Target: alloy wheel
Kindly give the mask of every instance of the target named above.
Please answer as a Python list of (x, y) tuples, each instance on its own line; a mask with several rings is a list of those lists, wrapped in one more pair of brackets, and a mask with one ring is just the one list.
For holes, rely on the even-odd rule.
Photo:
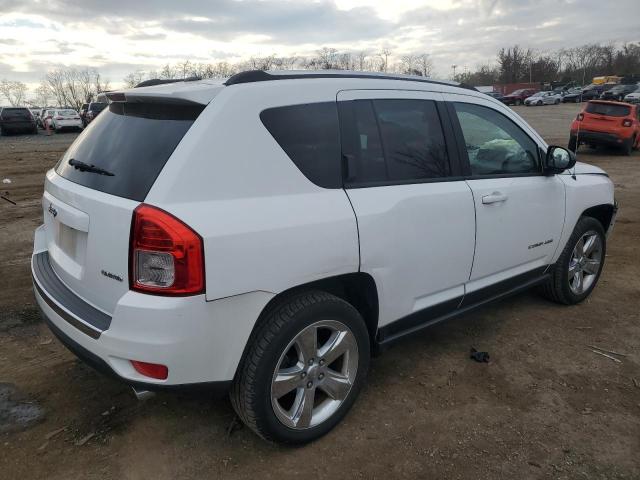
[(355, 381), (358, 367), (358, 348), (356, 338), (349, 328), (341, 322), (333, 320), (322, 320), (305, 327), (286, 347), (277, 364), (272, 378), (271, 389), (271, 402), (276, 416), (281, 423), (290, 428), (297, 429), (305, 429), (317, 426), (331, 417), (340, 407), (347, 397)]
[(569, 286), (572, 292), (576, 295), (581, 295), (591, 287), (595, 281), (600, 270), (602, 259), (602, 241), (599, 235), (592, 230), (585, 233), (580, 237), (573, 250), (569, 263), (568, 276)]

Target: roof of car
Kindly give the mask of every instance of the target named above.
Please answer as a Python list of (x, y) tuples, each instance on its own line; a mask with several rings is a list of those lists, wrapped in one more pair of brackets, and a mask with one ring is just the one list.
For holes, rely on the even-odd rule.
[(590, 100), (586, 103), (608, 104), (632, 107), (635, 106), (631, 104), (626, 102), (613, 101), (603, 100)]
[[(235, 88), (261, 84), (265, 82), (282, 81), (296, 81), (318, 79), (333, 79), (350, 83), (349, 88), (368, 88), (368, 84), (358, 85), (358, 80), (363, 82), (372, 81), (380, 82), (391, 81), (399, 81), (430, 85), (429, 90), (446, 91), (452, 89), (461, 89), (472, 95), (482, 95), (473, 87), (455, 82), (444, 81), (410, 75), (399, 75), (374, 72), (365, 72), (326, 70), (316, 71), (265, 71), (251, 70), (236, 74), (227, 79), (204, 79), (200, 80), (192, 79), (165, 81), (146, 81), (131, 89), (109, 92), (105, 95), (112, 101), (141, 101), (194, 102), (202, 104), (207, 104), (223, 89), (231, 87)], [(387, 88), (383, 84), (379, 84), (377, 88)]]

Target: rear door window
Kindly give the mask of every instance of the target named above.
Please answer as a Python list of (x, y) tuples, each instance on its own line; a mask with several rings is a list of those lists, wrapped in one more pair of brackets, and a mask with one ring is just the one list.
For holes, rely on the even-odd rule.
[[(142, 202), (165, 164), (205, 106), (197, 104), (123, 103), (112, 103), (74, 142), (56, 166), (57, 173), (71, 181), (90, 188), (114, 195)], [(87, 164), (107, 172), (102, 174), (77, 168), (69, 164), (70, 159)]]
[(377, 99), (375, 100), (358, 100), (341, 102), (341, 115), (343, 150), (347, 167), (347, 181), (352, 184), (375, 182), (392, 183), (410, 183), (443, 178), (451, 175), (449, 160), (439, 116), (434, 101), (414, 99)]
[(279, 107), (267, 109), (261, 112), (260, 119), (270, 133), (287, 155), (304, 175), (311, 181), (317, 185), (326, 188), (338, 188), (342, 187), (340, 152), (340, 141), (337, 108), (335, 102), (325, 102)]
[(589, 102), (586, 107), (586, 112), (593, 114), (616, 117), (625, 117), (629, 115), (631, 106), (593, 102)]

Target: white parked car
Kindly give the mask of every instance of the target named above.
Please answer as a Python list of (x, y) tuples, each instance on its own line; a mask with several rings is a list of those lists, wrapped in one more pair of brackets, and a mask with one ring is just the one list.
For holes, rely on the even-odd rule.
[(108, 93), (111, 103), (46, 175), (43, 199), (44, 224), (36, 230), (32, 266), (35, 296), (51, 330), (79, 357), (132, 385), (137, 392), (201, 385), (228, 391), (239, 417), (261, 437), (281, 442), (306, 443), (328, 432), (346, 415), (364, 384), (372, 355), (408, 335), (498, 299), (538, 285), (547, 297), (561, 304), (577, 304), (591, 295), (605, 262), (606, 241), (616, 214), (613, 184), (604, 171), (594, 166), (576, 163), (573, 154), (561, 147), (551, 147), (511, 109), (484, 94), (452, 84), (411, 77), (345, 72), (253, 72), (238, 73), (224, 83), (213, 80), (174, 83)]
[(625, 96), (624, 99), (625, 102), (635, 104), (640, 103), (640, 84), (638, 84), (638, 89), (637, 87), (636, 91), (630, 93)]
[(538, 106), (554, 104), (558, 104), (562, 102), (563, 95), (559, 93), (551, 91), (540, 91), (529, 97), (523, 102), (527, 106)]
[(57, 109), (53, 110), (47, 110), (44, 122), (48, 124), (48, 128), (54, 130), (56, 133), (66, 129), (74, 129), (79, 130), (83, 128), (83, 125), (79, 113), (72, 109)]

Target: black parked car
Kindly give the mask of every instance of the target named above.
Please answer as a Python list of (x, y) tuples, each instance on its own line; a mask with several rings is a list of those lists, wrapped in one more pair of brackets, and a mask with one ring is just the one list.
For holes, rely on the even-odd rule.
[(85, 127), (103, 110), (108, 106), (108, 103), (98, 102), (90, 102), (85, 109), (84, 105), (80, 112), (80, 116)]
[(494, 92), (486, 92), (486, 95), (490, 96), (500, 101), (503, 101), (504, 96), (501, 93), (493, 91)]
[(587, 101), (592, 100), (599, 99), (604, 92), (616, 86), (616, 84), (603, 84), (597, 85), (591, 84), (580, 91), (582, 92), (574, 92), (566, 94), (563, 98), (563, 103), (578, 103), (581, 101)]
[(11, 133), (25, 132), (34, 134), (38, 133), (35, 119), (28, 108), (18, 107), (0, 107), (0, 135)]
[(606, 100), (623, 101), (626, 95), (633, 92), (637, 90), (638, 86), (635, 84), (620, 84), (622, 85), (617, 85), (606, 91), (601, 94), (600, 99)]

